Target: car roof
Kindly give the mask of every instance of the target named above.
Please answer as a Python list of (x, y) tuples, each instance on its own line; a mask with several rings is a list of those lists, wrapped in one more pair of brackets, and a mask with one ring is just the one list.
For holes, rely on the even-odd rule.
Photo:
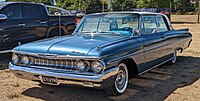
[(128, 14), (126, 13), (130, 14), (134, 14), (145, 15), (163, 15), (165, 14), (151, 12), (143, 12), (129, 11), (119, 11), (115, 12), (107, 12), (101, 13), (87, 14), (90, 15), (95, 15), (108, 14), (120, 14), (118, 13), (123, 14)]
[(23, 4), (21, 3), (30, 4), (39, 4), (41, 3), (28, 2), (0, 2), (0, 4), (8, 5), (9, 4)]
[(7, 5), (11, 3), (12, 2), (0, 2), (0, 9)]
[(40, 4), (38, 3), (26, 2), (0, 2), (0, 9), (1, 9), (7, 5), (12, 4)]

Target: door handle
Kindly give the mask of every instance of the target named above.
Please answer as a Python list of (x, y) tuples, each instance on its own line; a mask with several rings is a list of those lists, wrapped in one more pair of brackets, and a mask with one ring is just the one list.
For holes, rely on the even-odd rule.
[(5, 38), (4, 37), (3, 42), (6, 42), (10, 40), (12, 38)]
[(41, 24), (46, 24), (48, 22), (44, 21), (42, 22), (39, 23)]
[(10, 35), (11, 34), (7, 34), (3, 35), (0, 35), (0, 38), (4, 38)]
[(19, 27), (27, 25), (25, 24), (18, 24)]

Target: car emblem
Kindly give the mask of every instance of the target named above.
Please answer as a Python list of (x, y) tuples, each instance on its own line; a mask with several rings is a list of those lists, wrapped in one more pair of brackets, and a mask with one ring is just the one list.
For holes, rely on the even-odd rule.
[(85, 53), (78, 52), (76, 51), (72, 51), (73, 54), (78, 54), (85, 55)]
[(44, 53), (40, 53), (37, 55), (44, 57), (56, 57), (58, 55), (56, 54), (52, 54)]

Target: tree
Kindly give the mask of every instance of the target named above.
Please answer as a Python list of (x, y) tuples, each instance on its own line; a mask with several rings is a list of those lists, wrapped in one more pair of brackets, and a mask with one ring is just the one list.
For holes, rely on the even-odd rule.
[(195, 11), (195, 8), (197, 4), (198, 0), (137, 0), (136, 2), (137, 8), (169, 8), (170, 4), (171, 1), (173, 10), (178, 11), (182, 13), (190, 11)]
[(69, 9), (73, 9), (82, 10), (86, 10), (88, 8), (90, 4), (90, 0), (72, 0), (72, 5), (67, 8)]
[[(183, 14), (183, 13), (188, 12), (195, 11), (195, 5), (191, 3), (191, 0), (174, 0), (173, 5), (174, 3), (174, 10), (179, 12)], [(196, 0), (196, 2), (197, 2), (197, 1)]]
[(68, 7), (73, 4), (71, 2), (70, 0), (58, 0), (57, 2), (57, 6), (59, 6), (59, 7), (67, 9), (67, 7)]
[(171, 1), (169, 0), (138, 0), (136, 1), (137, 7), (138, 8), (169, 8), (169, 5)]
[(129, 10), (131, 8), (135, 8), (135, 3), (136, 5), (135, 0), (112, 0), (112, 6), (113, 10)]
[(90, 3), (91, 0), (58, 0), (57, 5), (58, 6), (66, 9), (77, 10), (85, 10), (89, 7)]

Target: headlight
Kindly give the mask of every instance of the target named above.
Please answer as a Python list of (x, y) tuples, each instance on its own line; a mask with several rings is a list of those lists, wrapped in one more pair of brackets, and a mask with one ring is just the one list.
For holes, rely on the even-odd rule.
[(21, 60), (22, 63), (26, 65), (28, 65), (30, 61), (28, 57), (27, 56), (23, 56)]
[(85, 62), (80, 60), (81, 61), (77, 61), (76, 64), (76, 68), (77, 70), (82, 72), (83, 71), (86, 69), (86, 65)]
[(95, 73), (101, 73), (103, 71), (104, 67), (103, 63), (98, 61), (94, 62), (93, 62), (91, 66), (92, 71)]
[(19, 61), (19, 59), (18, 55), (14, 54), (12, 56), (12, 60), (13, 64), (17, 64)]

